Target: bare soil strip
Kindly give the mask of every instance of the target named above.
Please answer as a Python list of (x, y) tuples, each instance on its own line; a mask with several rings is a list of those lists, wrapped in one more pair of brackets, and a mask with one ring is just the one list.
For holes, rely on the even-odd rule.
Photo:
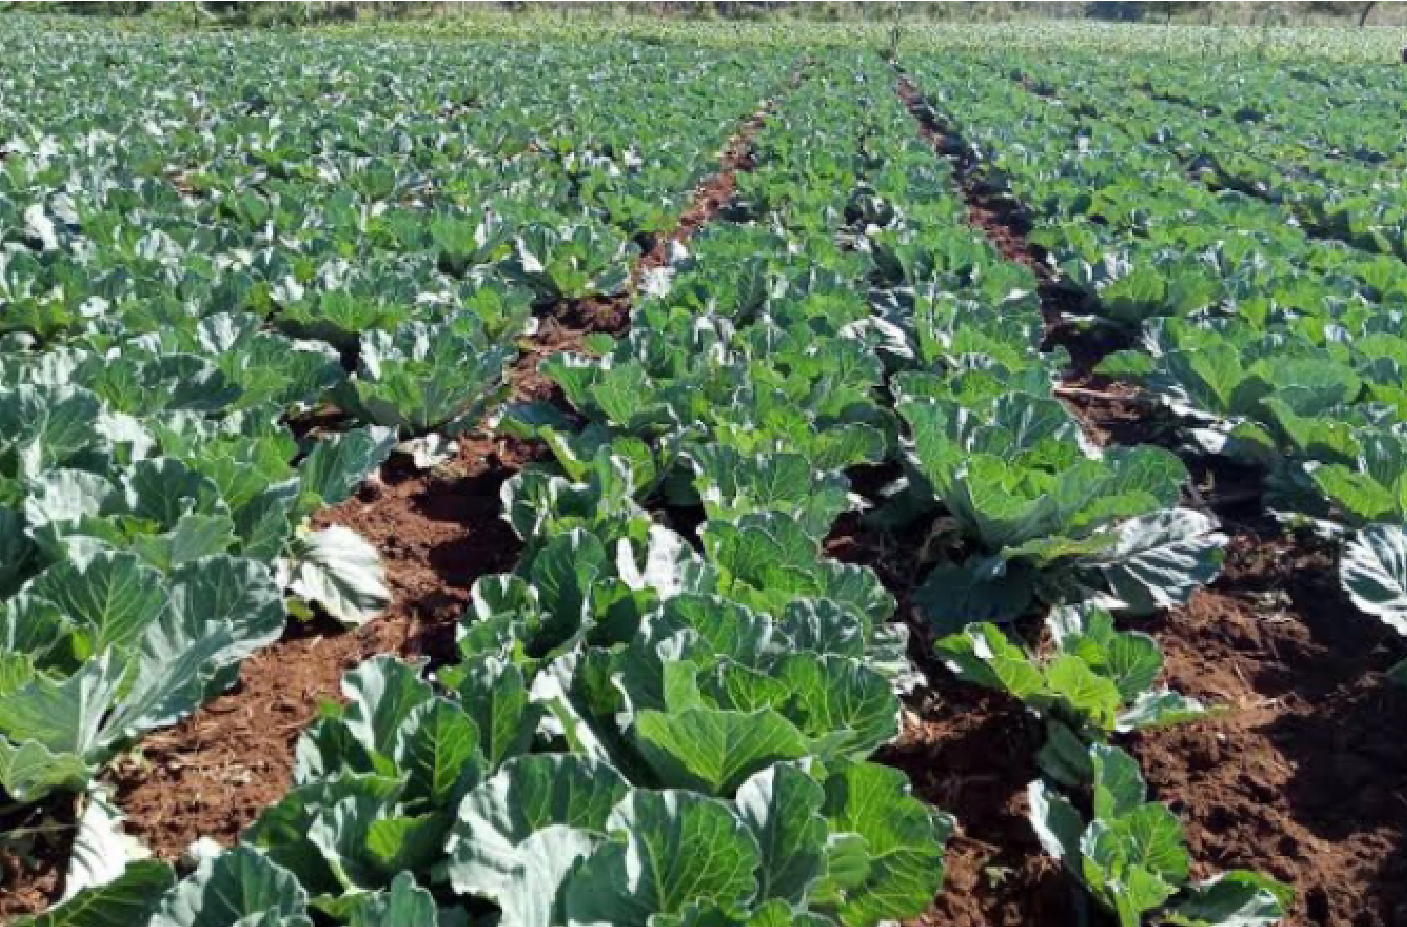
[[(1016, 699), (956, 680), (936, 659), (928, 626), (915, 612), (911, 596), (931, 564), (921, 561), (928, 524), (919, 524), (894, 534), (870, 530), (854, 515), (845, 515), (827, 540), (826, 552), (839, 560), (873, 567), (899, 604), (895, 615), (912, 629), (910, 655), (929, 682), (904, 699), (900, 737), (876, 758), (909, 774), (916, 795), (955, 816), (959, 826), (945, 853), (945, 886), (924, 915), (907, 923), (912, 927), (1020, 927), (1079, 924), (1072, 885), (1056, 861), (1044, 855), (1026, 816), (1026, 785), (1040, 775), (1034, 759), (1043, 739), (1042, 727)], [(865, 494), (866, 474), (856, 474), (856, 491)], [(877, 483), (894, 474), (874, 475)]]
[[(512, 570), (521, 544), (500, 515), (499, 487), (524, 465), (547, 454), (543, 445), (487, 433), (460, 441), (457, 456), (425, 473), (394, 457), (348, 501), (315, 516), (317, 526), (344, 525), (364, 536), (381, 554), (394, 601), (380, 617), (350, 633), (328, 623), (290, 624), (283, 638), (245, 662), (235, 687), (174, 727), (148, 736), (105, 774), (128, 825), (157, 857), (176, 861), (199, 836), (230, 846), (265, 807), (282, 797), (291, 787), (294, 744), (324, 701), (340, 699), (339, 682), (346, 670), (377, 653), (441, 662), (454, 659), (454, 629), (477, 577)], [(45, 837), (20, 856), (0, 848), (0, 918), (41, 911), (59, 897), (72, 839), (73, 798), (26, 811), (21, 821), (0, 820), (7, 835), (21, 828), (45, 828)], [(630, 297), (558, 305), (541, 322), (509, 373), (513, 400), (560, 400), (555, 385), (536, 372), (542, 357), (579, 348), (593, 331), (620, 335), (629, 325)], [(745, 119), (724, 150), (718, 171), (700, 185), (672, 231), (636, 262), (631, 278), (668, 262), (669, 242), (685, 242), (732, 198), (737, 172), (751, 167), (751, 141), (774, 109), (770, 100)]]
[[(1334, 550), (1310, 538), (1284, 534), (1260, 505), (1258, 478), (1213, 461), (1189, 460), (1196, 484), (1193, 502), (1216, 511), (1232, 536), (1223, 575), (1188, 603), (1141, 627), (1158, 638), (1166, 653), (1169, 685), (1225, 709), (1205, 720), (1130, 738), (1156, 798), (1167, 802), (1184, 821), (1197, 877), (1236, 867), (1254, 868), (1294, 884), (1297, 899), (1286, 924), (1382, 927), (1407, 922), (1407, 743), (1401, 736), (1407, 694), (1382, 678), (1405, 649), (1387, 629), (1356, 612), (1338, 587)], [(1073, 904), (1050, 860), (1042, 860), (1025, 818), (1024, 784), (1037, 774), (1031, 756), (1040, 736), (1014, 702), (955, 682), (938, 669), (931, 690), (915, 702), (896, 756), (925, 795), (960, 817), (963, 832), (950, 855), (948, 884), (922, 923), (980, 927), (1075, 922)], [(1158, 442), (1165, 429), (1132, 388), (1093, 376), (1089, 368), (1113, 347), (1063, 323), (1070, 304), (1040, 249), (1025, 240), (1029, 224), (1019, 203), (982, 186), (959, 138), (920, 117), (921, 132), (952, 160), (970, 218), (1008, 258), (1032, 267), (1039, 279), (1049, 346), (1067, 346), (1074, 363), (1056, 392), (1101, 440), (1115, 443)], [(920, 100), (918, 89), (903, 78), (898, 92), (912, 108)], [(872, 549), (899, 546), (870, 539)]]

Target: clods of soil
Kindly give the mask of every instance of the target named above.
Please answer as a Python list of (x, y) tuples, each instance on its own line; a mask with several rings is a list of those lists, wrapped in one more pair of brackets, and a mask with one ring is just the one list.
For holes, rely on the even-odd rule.
[(959, 682), (945, 674), (933, 674), (930, 686), (908, 699), (899, 741), (882, 752), (878, 759), (906, 771), (917, 795), (955, 817), (956, 831), (946, 850), (944, 887), (924, 916), (907, 923), (927, 927), (1016, 927), (1077, 923), (1077, 893), (1058, 861), (1044, 855), (1027, 818), (1026, 784), (1040, 776), (1034, 760), (1043, 738), (1040, 724), (1016, 700)]
[(1403, 644), (1386, 627), (1359, 614), (1339, 589), (1331, 550), (1310, 542), (1242, 535), (1233, 539), (1222, 579), (1147, 629), (1164, 644), (1169, 685), (1225, 710), (1205, 720), (1139, 736), (1132, 744), (1157, 798), (1169, 803), (1187, 825), (1188, 844), (1203, 876), (1237, 866), (1262, 871), (1294, 885), (1297, 898), (1288, 924), (1380, 927), (1407, 924), (1407, 743), (1399, 720), (1407, 716), (1407, 691), (1386, 681), (1381, 674), (1403, 656)]
[(61, 795), (31, 806), (26, 806), (0, 814), (0, 920), (41, 910), (61, 894), (63, 877), (73, 843), (77, 817), (77, 796)]

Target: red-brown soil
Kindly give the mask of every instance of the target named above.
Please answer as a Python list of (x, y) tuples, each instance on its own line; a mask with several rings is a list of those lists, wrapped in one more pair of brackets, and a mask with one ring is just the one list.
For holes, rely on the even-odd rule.
[(700, 227), (713, 219), (721, 209), (731, 201), (736, 190), (738, 172), (752, 169), (753, 164), (752, 137), (763, 127), (774, 110), (774, 101), (764, 102), (743, 124), (737, 133), (728, 140), (720, 159), (720, 169), (701, 183), (688, 206), (682, 211), (674, 228), (658, 240), (650, 251), (642, 256), (637, 266), (637, 276), (643, 271), (664, 266), (669, 263), (671, 244), (685, 244)]
[(62, 893), (61, 878), (71, 850), (78, 808), (76, 796), (58, 796), (40, 803), (0, 814), (0, 921), (41, 910)]
[[(171, 729), (147, 736), (133, 756), (114, 764), (109, 774), (130, 831), (140, 836), (159, 857), (176, 858), (200, 835), (229, 844), (266, 806), (286, 792), (291, 784), (293, 745), (323, 700), (340, 698), (339, 681), (347, 669), (381, 652), (442, 661), (453, 657), (454, 628), (477, 577), (512, 569), (520, 543), (500, 516), (499, 486), (526, 463), (544, 453), (540, 445), (488, 434), (460, 439), (457, 456), (422, 473), (397, 455), (343, 503), (314, 517), (316, 526), (343, 525), (352, 528), (380, 551), (393, 599), (385, 613), (350, 634), (329, 623), (290, 627), (284, 638), (245, 662), (237, 686)], [(584, 334), (620, 325), (626, 316), (610, 302), (553, 308), (509, 372), (513, 399), (553, 400), (555, 387), (536, 371), (542, 356), (580, 347)]]
[(228, 844), (269, 804), (287, 791), (292, 781), (292, 747), (322, 701), (339, 698), (339, 680), (345, 671), (373, 654), (390, 653), (441, 660), (453, 657), (453, 626), (463, 611), (472, 582), (480, 576), (511, 569), (519, 543), (510, 528), (499, 519), (498, 486), (539, 450), (534, 446), (500, 437), (462, 441), (458, 456), (423, 473), (396, 457), (345, 502), (316, 516), (317, 526), (337, 524), (353, 528), (380, 551), (394, 600), (384, 614), (352, 633), (322, 624), (292, 627), (283, 639), (244, 662), (237, 686), (171, 729), (146, 737), (133, 757), (114, 764), (110, 774), (131, 832), (138, 834), (159, 857), (176, 858), (197, 837), (206, 836)]
[(931, 674), (931, 686), (908, 700), (899, 741), (879, 755), (881, 760), (904, 770), (913, 782), (915, 793), (956, 817), (959, 829), (948, 845), (944, 888), (926, 913), (909, 924), (931, 927), (958, 925), (995, 925), (1021, 927), (1032, 924), (1073, 924), (1078, 922), (1070, 882), (1057, 861), (1044, 855), (1027, 819), (1026, 785), (1039, 776), (1034, 757), (1042, 742), (1041, 727), (1016, 700), (958, 682), (941, 670)]
[[(901, 769), (910, 777), (915, 794), (955, 817), (957, 829), (945, 855), (945, 886), (924, 915), (906, 923), (918, 927), (1022, 927), (1032, 924), (1076, 924), (1077, 917), (1071, 883), (1056, 861), (1044, 855), (1027, 819), (1026, 785), (1040, 775), (1034, 758), (1042, 742), (1042, 727), (1018, 700), (960, 681), (939, 664), (934, 654), (932, 635), (912, 605), (912, 595), (931, 565), (925, 545), (930, 525), (922, 521), (896, 532), (872, 530), (855, 514), (842, 515), (823, 545), (829, 557), (872, 567), (898, 602), (896, 617), (912, 629), (910, 655), (928, 682), (905, 698), (899, 739), (875, 758)], [(850, 475), (854, 491), (875, 501), (879, 488), (898, 475), (898, 467), (857, 467)]]
[(1375, 927), (1407, 923), (1407, 740), (1402, 737), (1407, 691), (1386, 682), (1381, 673), (1402, 656), (1402, 643), (1384, 626), (1356, 612), (1339, 589), (1332, 551), (1320, 545), (1247, 532), (1233, 538), (1222, 579), (1146, 629), (1164, 644), (1170, 686), (1227, 710), (1204, 721), (1140, 735), (1133, 745), (1157, 798), (1168, 802), (1186, 823), (1189, 846), (1203, 876), (1232, 867), (1253, 868), (1294, 884), (1297, 902), (1288, 924)]
[[(898, 601), (897, 617), (912, 629), (910, 655), (928, 681), (905, 699), (899, 740), (881, 751), (877, 759), (906, 771), (916, 795), (954, 816), (958, 827), (945, 855), (945, 886), (924, 915), (907, 923), (916, 927), (1022, 927), (1032, 924), (1077, 924), (1076, 894), (1058, 862), (1044, 855), (1027, 819), (1026, 785), (1040, 775), (1034, 758), (1042, 743), (1042, 727), (1018, 700), (958, 680), (935, 659), (932, 636), (910, 599), (931, 565), (923, 555), (928, 525), (919, 523), (895, 533), (869, 530), (855, 514), (841, 517), (824, 543), (830, 557), (871, 566)], [(859, 468), (851, 474), (854, 490), (873, 499), (874, 490), (897, 474), (892, 468)], [(1090, 927), (1105, 927), (1096, 918)]]

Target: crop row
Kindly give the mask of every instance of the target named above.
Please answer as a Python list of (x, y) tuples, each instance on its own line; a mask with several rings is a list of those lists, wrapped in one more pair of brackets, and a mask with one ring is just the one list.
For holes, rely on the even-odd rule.
[[(899, 374), (894, 382), (909, 429), (908, 483), (894, 505), (907, 516), (938, 504), (944, 514), (926, 543), (959, 554), (937, 564), (914, 596), (919, 614), (938, 635), (937, 653), (957, 678), (1013, 696), (1045, 723), (1045, 738), (1036, 761), (1044, 777), (1028, 786), (1029, 814), (1042, 845), (1122, 925), (1137, 925), (1150, 915), (1184, 923), (1216, 923), (1240, 917), (1247, 923), (1273, 923), (1285, 914), (1290, 888), (1253, 872), (1233, 871), (1199, 883), (1189, 882), (1190, 861), (1176, 816), (1163, 804), (1149, 800), (1137, 762), (1109, 741), (1117, 735), (1174, 724), (1202, 715), (1209, 707), (1158, 685), (1164, 654), (1152, 636), (1127, 628), (1141, 617), (1182, 603), (1219, 571), (1225, 538), (1208, 515), (1181, 505), (1189, 474), (1178, 458), (1160, 447), (1103, 445), (1052, 391), (1074, 362), (1063, 347), (1040, 351), (1062, 322), (1045, 302), (1046, 281), (1021, 264), (1003, 263), (1005, 270), (1024, 276), (1024, 287), (961, 305), (963, 327), (1005, 337), (1007, 344), (960, 344), (936, 366), (943, 376)], [(975, 197), (975, 175), (984, 166), (961, 150), (951, 117), (933, 108), (906, 77), (900, 91), (936, 145), (952, 155), (966, 193)], [(1036, 631), (1011, 621), (1043, 614)]]
[[(804, 521), (779, 497), (772, 468), (792, 465), (784, 445), (755, 456), (697, 427), (656, 434), (678, 415), (644, 415), (659, 404), (646, 388), (664, 371), (643, 369), (634, 352), (721, 384), (774, 371), (778, 389), (813, 389), (835, 357), (865, 368), (865, 348), (835, 339), (831, 352), (815, 357), (810, 343), (772, 344), (782, 334), (769, 319), (746, 320), (647, 300), (636, 311), (631, 333), (607, 354), (634, 364), (570, 355), (542, 363), (581, 413), (613, 413), (576, 430), (552, 407), (510, 408), (505, 425), (545, 437), (558, 463), (525, 471), (504, 486), (505, 515), (526, 541), (517, 573), (479, 580), (461, 635), (462, 663), (438, 670), (432, 687), (418, 667), (383, 657), (362, 665), (344, 681), (349, 704), (318, 722), (299, 745), (298, 787), (244, 834), (245, 846), (209, 860), (162, 901), (155, 898), (152, 880), (170, 879), (160, 865), (138, 865), (88, 898), (114, 904), (139, 895), (160, 906), (158, 921), (182, 901), (206, 910), (258, 878), (282, 880), (280, 909), (242, 892), (252, 906), (238, 915), (300, 917), (304, 905), (351, 920), (386, 917), (391, 905), (416, 903), (433, 919), (434, 900), (411, 880), (492, 902), (511, 923), (790, 922), (814, 907), (813, 922), (867, 923), (923, 907), (941, 877), (943, 819), (906, 794), (901, 774), (862, 761), (896, 730), (894, 678), (904, 673), (903, 638), (883, 623), (893, 604), (870, 572), (819, 558), (819, 535), (847, 496), (830, 492)], [(714, 473), (746, 481), (718, 500), (727, 506), (698, 529), (702, 552), (652, 520), (642, 506), (666, 486), (710, 500), (717, 492), (705, 482), (691, 490), (690, 469), (711, 449), (745, 464)], [(703, 296), (725, 270), (729, 245), (765, 242), (767, 296), (807, 264), (770, 262), (779, 239), (739, 225), (737, 234), (705, 235), (671, 287)], [(838, 424), (829, 442), (835, 466), (883, 452), (883, 435)], [(794, 306), (812, 284), (795, 279)], [(728, 422), (704, 420), (720, 435)]]
[[(1407, 417), (1403, 389), (1407, 367), (1398, 261), (1339, 242), (1311, 238), (1294, 220), (1289, 208), (1229, 190), (1214, 191), (1184, 172), (1184, 162), (1136, 115), (1125, 116), (1112, 88), (1093, 81), (1056, 102), (1010, 82), (1007, 72), (973, 64), (956, 102), (971, 110), (962, 130), (990, 167), (988, 181), (1030, 208), (1031, 240), (1046, 247), (1051, 264), (1086, 301), (1092, 321), (1115, 326), (1138, 347), (1113, 353), (1097, 371), (1136, 383), (1172, 416), (1185, 449), (1242, 465), (1259, 477), (1265, 502), (1291, 525), (1305, 525), (1343, 541), (1342, 582), (1357, 607), (1407, 632), (1407, 534)], [(1009, 115), (999, 130), (976, 121), (997, 109)]]
[[(1052, 390), (1071, 358), (1043, 350), (1042, 281), (972, 229), (951, 168), (920, 136), (881, 59), (849, 53), (813, 65), (757, 134), (729, 202), (683, 246), (659, 247), (735, 120), (782, 83), (789, 66), (662, 48), (510, 49), (478, 68), (396, 43), (359, 45), (356, 63), (324, 64), (330, 40), (118, 46), (100, 61), (121, 78), (87, 83), (77, 106), (41, 80), (11, 76), (38, 101), (10, 135), (1, 198), (10, 320), (0, 379), (27, 411), (0, 436), (11, 574), (0, 619), (0, 787), (23, 802), (84, 787), (112, 752), (230, 684), (238, 660), (283, 630), (286, 594), (356, 624), (387, 602), (371, 548), (344, 529), (308, 530), (307, 521), (396, 451), (427, 456), (490, 419), (499, 433), (542, 441), (549, 453), (503, 484), (503, 516), (523, 543), (514, 572), (478, 578), (456, 636), (458, 660), (432, 667), (381, 655), (359, 665), (298, 743), (293, 786), (227, 849), (199, 847), (193, 873), (141, 859), (100, 793), (84, 805), (65, 902), (30, 924), (429, 924), (872, 925), (921, 913), (941, 885), (952, 818), (911, 795), (905, 775), (870, 758), (900, 735), (901, 697), (922, 684), (894, 598), (873, 569), (826, 556), (837, 523), (918, 532), (912, 604), (947, 671), (1018, 698), (1046, 727), (1029, 802), (1040, 842), (1120, 923), (1271, 924), (1285, 913), (1287, 888), (1244, 870), (1197, 882), (1176, 815), (1149, 797), (1136, 762), (1110, 739), (1201, 715), (1209, 707), (1161, 686), (1162, 651), (1128, 621), (1180, 603), (1217, 574), (1225, 539), (1209, 514), (1183, 505), (1187, 467), (1164, 448), (1098, 446)], [(982, 66), (951, 62), (915, 77), (920, 87), (963, 87), (921, 115), (979, 143), (974, 167), (1037, 211), (1037, 233), (1104, 323), (1159, 333), (1158, 353), (1116, 353), (1105, 364), (1125, 375), (1170, 356), (1182, 331), (1226, 337), (1227, 318), (1279, 324), (1289, 313), (1264, 287), (1285, 279), (1343, 297), (1336, 324), (1378, 318), (1366, 259), (1330, 247), (1344, 273), (1298, 276), (1285, 268), (1304, 238), (1272, 227), (1270, 207), (1215, 194), (1177, 174), (1176, 159), (1133, 144), (1062, 146), (1080, 121)], [(1242, 392), (1248, 421), (1197, 423), (1275, 452), (1273, 476), (1320, 479), (1291, 442), (1328, 386), (1277, 366), (1278, 329)], [(516, 341), (542, 317), (620, 294), (645, 251), (660, 263), (636, 274), (628, 332), (593, 336), (537, 365), (565, 401), (504, 403)], [(1195, 306), (1168, 301), (1180, 248), (1196, 226), (1248, 217), (1260, 275)], [(268, 78), (208, 105), (194, 86), (147, 91), (169, 69), (205, 88), (227, 54)], [(1382, 404), (1357, 337), (1332, 362), (1356, 377), (1355, 411)], [(299, 440), (311, 412), (335, 405), (340, 436)], [(1354, 418), (1341, 431), (1362, 444), (1382, 422)], [(1100, 250), (1100, 273), (1067, 253)], [(103, 113), (107, 128), (79, 131), (87, 113)], [(1218, 350), (1197, 341), (1188, 369)]]
[[(1087, 122), (1105, 120), (1132, 140), (1173, 151), (1191, 173), (1216, 187), (1233, 189), (1280, 206), (1313, 236), (1344, 241), (1368, 251), (1402, 258), (1402, 185), (1392, 168), (1401, 164), (1404, 154), (1399, 136), (1388, 128), (1401, 118), (1400, 91), (1352, 80), (1350, 73), (1300, 85), (1292, 97), (1265, 86), (1271, 79), (1267, 71), (1244, 68), (1234, 77), (1222, 72), (1215, 90), (1177, 66), (1160, 65), (1134, 77), (1144, 93), (1128, 94), (1125, 85), (1127, 72), (1086, 60), (1053, 64), (997, 60), (991, 63)], [(1377, 260), (1373, 283), (1392, 278), (1396, 264)]]
[[(282, 634), (287, 616), (313, 605), (351, 626), (387, 604), (376, 551), (346, 528), (310, 530), (309, 515), (344, 498), (394, 450), (424, 450), (431, 429), (443, 442), (471, 429), (504, 395), (516, 341), (564, 302), (620, 289), (632, 254), (652, 242), (738, 117), (785, 74), (786, 62), (759, 69), (735, 59), (680, 51), (620, 55), (612, 62), (529, 51), (453, 75), (435, 72), (442, 59), (410, 44), (360, 45), (357, 65), (310, 68), (319, 48), (269, 42), (254, 48), (135, 39), (94, 52), (89, 67), (121, 76), (72, 84), (47, 67), (17, 68), (4, 78), (26, 109), (6, 112), (0, 196), (4, 312), (0, 370), (0, 677), (0, 780), (10, 817), (43, 814), (40, 802), (87, 790), (106, 762), (149, 730), (170, 725), (234, 682), (240, 660)], [(117, 836), (107, 803), (91, 797), (66, 881), (69, 895), (104, 877), (126, 852), (121, 842), (84, 852), (84, 842)], [(482, 106), (480, 93), (502, 81), (522, 91), (528, 122)], [(227, 88), (220, 51), (245, 55), (266, 81)], [(600, 73), (641, 89), (637, 97), (583, 97), (581, 86)], [(331, 403), (340, 412), (340, 433), (315, 440), (308, 424)], [(662, 106), (666, 83), (699, 99), (684, 112)], [(36, 63), (50, 47), (14, 38)]]
[[(1147, 115), (1172, 122), (1184, 155), (1212, 172), (1219, 183), (1286, 205), (1306, 226), (1371, 250), (1407, 259), (1400, 173), (1404, 157), (1401, 136), (1391, 128), (1403, 118), (1401, 85), (1396, 75), (1369, 72), (1313, 76), (1291, 96), (1277, 89), (1271, 69), (1255, 69), (1232, 81), (1226, 73), (1191, 76), (1189, 68), (1151, 72), (1142, 83), (1154, 103), (1164, 100), (1194, 107), (1173, 118), (1167, 109), (1150, 105)], [(1241, 102), (1232, 103), (1231, 94), (1242, 94)]]

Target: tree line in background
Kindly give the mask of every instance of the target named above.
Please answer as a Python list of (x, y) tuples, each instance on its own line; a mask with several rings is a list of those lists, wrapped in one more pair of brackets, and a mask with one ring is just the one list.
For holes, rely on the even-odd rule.
[(626, 3), (538, 3), (508, 2), (477, 4), (434, 2), (356, 2), (349, 0), (298, 3), (206, 2), (166, 3), (130, 2), (7, 3), (4, 7), (87, 15), (164, 18), (192, 25), (290, 27), (357, 21), (470, 18), (494, 11), (522, 13), (527, 9), (568, 19), (639, 18), (699, 20), (766, 21), (788, 18), (827, 21), (884, 21), (983, 22), (1041, 18), (1161, 23), (1185, 22), (1277, 26), (1329, 24), (1344, 25), (1399, 24), (1407, 20), (1407, 3), (1373, 2), (1260, 2), (1238, 3), (1184, 2), (994, 2), (961, 3), (833, 2), (736, 2), (732, 0)]

